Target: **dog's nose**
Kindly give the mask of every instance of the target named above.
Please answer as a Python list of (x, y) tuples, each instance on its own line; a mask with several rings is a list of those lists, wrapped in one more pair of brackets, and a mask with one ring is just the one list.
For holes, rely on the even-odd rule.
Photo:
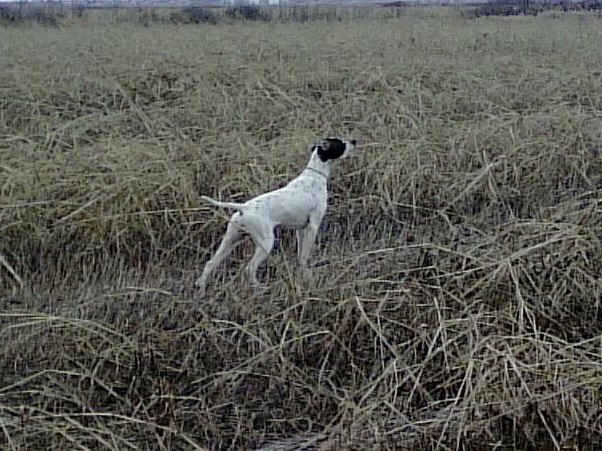
[(353, 138), (350, 142), (354, 147), (357, 143), (358, 142), (354, 139)]

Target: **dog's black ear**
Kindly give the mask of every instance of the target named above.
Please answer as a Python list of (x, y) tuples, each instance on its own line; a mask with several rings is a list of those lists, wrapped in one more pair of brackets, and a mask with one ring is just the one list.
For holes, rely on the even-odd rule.
[(317, 154), (320, 159), (322, 162), (326, 162), (329, 159), (327, 155), (326, 149), (321, 145), (318, 145), (314, 146), (314, 149), (317, 149)]
[(342, 140), (335, 138), (328, 138), (323, 141), (318, 147), (317, 153), (320, 158), (323, 162), (341, 157), (345, 153), (346, 149), (346, 144)]
[(312, 153), (316, 152), (318, 156), (322, 161), (326, 161), (327, 160), (323, 160), (322, 156), (323, 150), (322, 146), (319, 144), (315, 144), (317, 145), (312, 146), (311, 151)]

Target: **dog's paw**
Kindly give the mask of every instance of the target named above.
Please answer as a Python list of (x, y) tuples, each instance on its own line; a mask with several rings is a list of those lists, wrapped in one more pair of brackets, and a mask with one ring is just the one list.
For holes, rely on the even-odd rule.
[(206, 289), (206, 285), (203, 280), (200, 278), (195, 281), (194, 287), (195, 285), (195, 293), (196, 297), (199, 297), (204, 296)]
[(306, 281), (312, 279), (312, 268), (305, 266), (299, 268), (299, 273), (302, 279)]

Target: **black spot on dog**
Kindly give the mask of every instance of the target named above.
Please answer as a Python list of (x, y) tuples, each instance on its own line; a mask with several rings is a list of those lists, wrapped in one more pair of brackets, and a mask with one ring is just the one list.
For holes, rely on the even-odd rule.
[(330, 160), (336, 159), (340, 157), (345, 153), (346, 149), (346, 143), (339, 139), (335, 138), (329, 138), (324, 140), (321, 144), (316, 146), (318, 155), (323, 162)]

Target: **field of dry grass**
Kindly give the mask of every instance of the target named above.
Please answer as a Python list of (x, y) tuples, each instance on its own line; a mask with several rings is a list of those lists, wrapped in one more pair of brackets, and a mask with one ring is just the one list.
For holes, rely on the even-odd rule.
[[(27, 449), (394, 450), (439, 449), (593, 450), (602, 448), (602, 48), (602, 19), (585, 15), (469, 19), (437, 10), (409, 10), (396, 18), (371, 17), (303, 23), (241, 23), (212, 26), (141, 25), (112, 21), (72, 21), (55, 29), (28, 25), (0, 28), (0, 431), (3, 449)], [(195, 297), (192, 283), (224, 232), (226, 214), (199, 201), (202, 193), (238, 201), (285, 183), (306, 163), (311, 143), (327, 135), (355, 136), (363, 145), (355, 158), (338, 166), (331, 182), (331, 206), (319, 235), (310, 282), (297, 276), (292, 236), (284, 232), (260, 277), (270, 285), (266, 292), (252, 292), (240, 272), (252, 249), (246, 245), (216, 273), (205, 298)]]

